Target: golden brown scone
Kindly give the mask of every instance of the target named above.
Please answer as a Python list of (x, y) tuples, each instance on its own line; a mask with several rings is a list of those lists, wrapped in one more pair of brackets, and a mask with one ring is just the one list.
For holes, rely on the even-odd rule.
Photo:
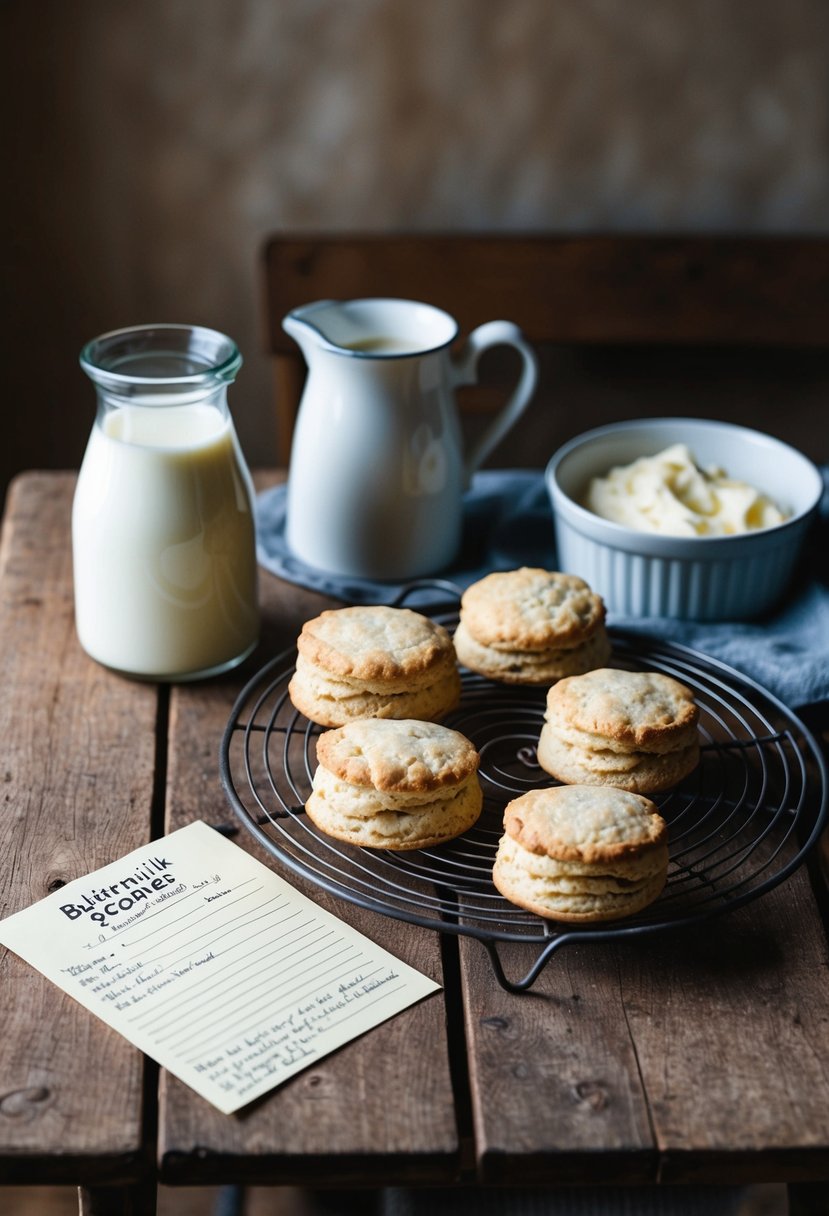
[(583, 675), (562, 680), (548, 691), (544, 724), (536, 751), (540, 765), (557, 780), (572, 784), (610, 785), (641, 794), (653, 793), (670, 788), (694, 770), (699, 761), (698, 710), (692, 691), (671, 677), (655, 672), (633, 672), (600, 667)]
[(666, 882), (668, 861), (667, 828), (655, 805), (648, 799), (620, 789), (573, 785), (533, 790), (510, 802), (504, 813), (504, 833), (498, 845), (493, 872), (494, 885), (508, 900), (541, 916), (564, 921), (584, 922), (616, 919), (638, 912), (658, 897)]
[(323, 734), (317, 744), (318, 765), (305, 811), (321, 831), (351, 844), (381, 849), (400, 850), (430, 847), (460, 835), (475, 823), (482, 808), (482, 793), (477, 773), (479, 758), (476, 749), (465, 736), (440, 724), (418, 720), (364, 719)]
[(326, 611), (305, 623), (299, 637), (296, 670), (289, 684), (290, 701), (311, 720), (333, 728), (363, 717), (439, 719), (457, 705), (460, 697), (460, 681), (452, 639), (443, 626), (412, 610), (380, 606), (358, 606)]
[(432, 793), (464, 782), (478, 770), (479, 755), (472, 742), (458, 731), (428, 722), (365, 719), (322, 734), (317, 743), (317, 761), (342, 781), (364, 788), (397, 793)]
[(605, 664), (611, 656), (611, 646), (605, 628), (598, 628), (583, 644), (567, 649), (554, 649), (534, 651), (507, 650), (490, 648), (481, 645), (470, 635), (462, 620), (455, 631), (454, 640), (458, 660), (466, 667), (500, 683), (547, 686), (567, 676), (579, 674)]
[(510, 684), (544, 684), (603, 665), (609, 659), (611, 650), (604, 624), (605, 612), (603, 601), (579, 577), (538, 568), (523, 567), (515, 570), (490, 574), (469, 587), (462, 596), (459, 623), (454, 640), (458, 659), (463, 665), (491, 679)]
[(537, 568), (523, 567), (512, 571), (491, 573), (467, 588), (462, 597), (462, 614), (471, 634), (483, 645), (505, 649), (542, 650), (580, 644), (605, 620), (603, 601), (577, 576)]

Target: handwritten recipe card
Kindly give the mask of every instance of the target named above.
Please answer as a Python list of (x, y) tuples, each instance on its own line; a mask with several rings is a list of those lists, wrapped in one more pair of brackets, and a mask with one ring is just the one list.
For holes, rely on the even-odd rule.
[(205, 824), (197, 821), (79, 880), (0, 923), (0, 940), (156, 1061), (226, 1113), (233, 1112), (338, 1047), (413, 1004), (440, 987), (305, 897), (271, 870)]

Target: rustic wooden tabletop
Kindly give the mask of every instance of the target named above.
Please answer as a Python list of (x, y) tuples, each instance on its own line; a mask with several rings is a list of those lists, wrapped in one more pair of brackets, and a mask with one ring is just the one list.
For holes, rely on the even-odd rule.
[[(0, 1105), (0, 1184), (81, 1184), (91, 1211), (126, 1210), (159, 1179), (169, 1184), (432, 1184), (474, 1180), (502, 1184), (605, 1183), (813, 1182), (829, 1178), (829, 978), (819, 865), (804, 867), (763, 897), (714, 921), (637, 939), (569, 945), (552, 959), (528, 993), (512, 994), (496, 983), (488, 956), (478, 940), (440, 933), (356, 907), (305, 883), (306, 893), (442, 984), (442, 990), (304, 1071), (236, 1116), (222, 1115), (11, 953), (2, 952), (4, 1019)], [(169, 688), (124, 680), (87, 659), (74, 636), (69, 520), (74, 476), (30, 472), (10, 488), (0, 552), (2, 798), (2, 915), (8, 915), (153, 838), (196, 819), (219, 824), (231, 815), (218, 776), (219, 742), (238, 691), (269, 657), (293, 643), (302, 622), (330, 602), (262, 572), (263, 638), (242, 668), (217, 680)], [(533, 960), (532, 946), (501, 943), (507, 973), (522, 974)], [(243, 830), (236, 842), (276, 865)]]

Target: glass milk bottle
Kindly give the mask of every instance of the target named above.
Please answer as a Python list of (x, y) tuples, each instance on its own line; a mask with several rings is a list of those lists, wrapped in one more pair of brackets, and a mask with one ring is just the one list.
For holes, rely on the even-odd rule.
[(80, 472), (73, 505), (72, 528), (76, 626), (81, 645), (93, 659), (128, 676), (163, 681), (183, 681), (217, 674), (241, 662), (255, 647), (259, 629), (252, 485), (226, 403), (227, 386), (234, 380), (242, 361), (236, 345), (226, 336), (202, 327), (152, 325), (114, 331), (86, 344), (79, 360), (97, 391), (97, 414)]

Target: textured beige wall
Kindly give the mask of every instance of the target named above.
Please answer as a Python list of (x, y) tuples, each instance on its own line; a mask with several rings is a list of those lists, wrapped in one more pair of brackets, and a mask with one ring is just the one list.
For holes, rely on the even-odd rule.
[(826, 232), (829, 213), (829, 6), (822, 0), (490, 0), (38, 0), (5, 0), (0, 9), (4, 162), (11, 168), (1, 202), (11, 319), (3, 323), (8, 402), (18, 421), (0, 473), (33, 464), (72, 465), (78, 462), (93, 413), (92, 395), (76, 364), (84, 340), (107, 328), (153, 320), (191, 320), (222, 328), (237, 338), (247, 361), (231, 401), (251, 464), (275, 458), (269, 404), (270, 380), (259, 339), (257, 258), (264, 236), (275, 229), (434, 229)]

